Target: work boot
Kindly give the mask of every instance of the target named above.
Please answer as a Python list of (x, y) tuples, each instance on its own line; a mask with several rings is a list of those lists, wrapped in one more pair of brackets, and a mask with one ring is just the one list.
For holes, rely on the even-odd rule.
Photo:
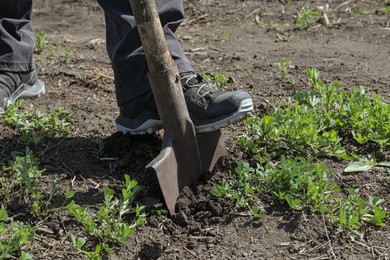
[(151, 134), (163, 128), (157, 109), (151, 88), (147, 93), (132, 100), (121, 106), (120, 107), (120, 114), (115, 121), (115, 125), (118, 132), (122, 132), (124, 134), (128, 133), (132, 135), (138, 135)]
[(7, 106), (11, 105), (18, 99), (28, 99), (38, 97), (45, 93), (45, 87), (42, 81), (38, 80), (36, 70), (26, 72), (10, 72), (0, 71), (0, 114), (4, 114)]
[(253, 102), (250, 96), (247, 92), (237, 91), (218, 91), (208, 86), (206, 83), (202, 82), (202, 77), (193, 73), (185, 73), (181, 75), (181, 82), (183, 89), (185, 99), (189, 113), (195, 127), (197, 133), (211, 132), (227, 126), (238, 121), (242, 120), (253, 111)]
[[(253, 103), (249, 94), (245, 92), (235, 91), (217, 91), (209, 87), (202, 81), (200, 76), (193, 73), (181, 74), (181, 82), (190, 117), (194, 124), (196, 133), (201, 133), (214, 131), (243, 119), (253, 110)], [(158, 130), (163, 128), (151, 90), (145, 94), (125, 104), (120, 107), (120, 114), (115, 121), (117, 131), (124, 133), (128, 133), (132, 135), (151, 134)]]

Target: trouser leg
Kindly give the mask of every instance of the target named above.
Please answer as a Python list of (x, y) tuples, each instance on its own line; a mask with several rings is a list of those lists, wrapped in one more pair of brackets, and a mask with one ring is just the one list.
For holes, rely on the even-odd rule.
[[(148, 68), (141, 41), (136, 26), (135, 20), (128, 0), (97, 0), (105, 12), (107, 52), (111, 60), (115, 77), (115, 81), (117, 100), (119, 106), (141, 95), (150, 90), (149, 82), (147, 78)], [(157, 7), (170, 52), (180, 72), (194, 71), (191, 65), (174, 34), (184, 17), (183, 0), (156, 0)]]
[(0, 71), (29, 71), (35, 68), (33, 57), (34, 43), (34, 34), (31, 21), (32, 7), (32, 0), (0, 0)]

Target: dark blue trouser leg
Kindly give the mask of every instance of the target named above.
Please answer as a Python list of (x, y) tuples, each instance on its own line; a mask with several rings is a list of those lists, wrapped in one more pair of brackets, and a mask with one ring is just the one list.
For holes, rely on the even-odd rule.
[[(150, 86), (147, 77), (148, 67), (132, 11), (128, 0), (97, 0), (105, 12), (106, 27), (107, 50), (111, 60), (115, 78), (117, 101), (119, 106), (141, 95), (150, 90)], [(163, 27), (170, 52), (177, 65), (180, 72), (194, 71), (174, 34), (184, 17), (183, 0), (155, 0)]]
[(35, 68), (33, 59), (34, 39), (34, 34), (31, 22), (32, 4), (32, 0), (0, 0), (0, 70), (7, 71), (29, 71)]

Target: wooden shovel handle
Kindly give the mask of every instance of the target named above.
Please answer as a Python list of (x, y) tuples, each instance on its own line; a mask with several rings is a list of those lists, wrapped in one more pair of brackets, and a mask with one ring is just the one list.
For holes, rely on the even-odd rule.
[(174, 67), (175, 67), (166, 42), (162, 28), (161, 22), (159, 18), (156, 5), (154, 0), (130, 0), (130, 4), (137, 23), (138, 29), (148, 63), (150, 73), (155, 73), (164, 72)]

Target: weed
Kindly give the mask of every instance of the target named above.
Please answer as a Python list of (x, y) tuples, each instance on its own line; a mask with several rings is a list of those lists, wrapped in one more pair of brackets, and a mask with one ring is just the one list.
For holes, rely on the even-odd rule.
[(289, 24), (282, 24), (271, 21), (270, 23), (271, 29), (275, 30), (277, 32), (277, 36), (281, 41), (285, 42), (289, 40), (292, 36), (293, 35), (293, 31)]
[[(259, 212), (260, 194), (272, 195), (273, 200), (281, 201), (294, 210), (308, 210), (315, 214), (323, 215), (333, 224), (349, 231), (359, 229), (363, 222), (383, 227), (387, 213), (379, 205), (383, 200), (379, 198), (370, 198), (368, 202), (358, 195), (358, 190), (351, 189), (348, 196), (343, 196), (339, 187), (331, 181), (332, 172), (319, 163), (313, 163), (316, 157), (331, 156), (346, 160), (350, 160), (360, 158), (356, 154), (348, 155), (341, 145), (340, 134), (353, 136), (358, 143), (376, 142), (384, 150), (390, 143), (390, 105), (383, 102), (379, 96), (375, 95), (371, 98), (366, 95), (364, 89), (352, 89), (348, 92), (339, 92), (340, 84), (326, 85), (321, 78), (321, 73), (315, 69), (307, 69), (306, 74), (313, 89), (295, 94), (295, 98), (285, 99), (272, 115), (264, 116), (263, 118), (253, 117), (244, 121), (246, 132), (240, 140), (241, 145), (251, 157), (258, 158), (255, 167), (245, 162), (239, 164), (234, 173), (229, 173), (229, 180), (223, 180), (221, 184), (215, 187), (212, 193), (214, 196), (225, 197), (233, 200), (238, 208), (250, 209), (255, 216)], [(366, 158), (362, 157), (345, 168), (349, 172), (367, 170), (375, 166), (390, 166), (390, 162), (377, 162), (373, 156)], [(267, 158), (276, 159), (276, 163), (268, 162)], [(300, 158), (307, 155), (308, 159)], [(286, 62), (285, 67), (290, 63)]]
[(356, 155), (347, 155), (340, 143), (341, 139), (340, 134), (350, 134), (358, 143), (363, 144), (371, 141), (377, 143), (383, 151), (390, 144), (390, 105), (383, 102), (379, 96), (374, 94), (372, 99), (367, 96), (362, 88), (352, 89), (348, 92), (339, 92), (340, 84), (326, 85), (321, 79), (321, 75), (316, 69), (307, 69), (306, 73), (314, 89), (296, 94), (295, 99), (287, 99), (282, 102), (282, 106), (274, 114), (260, 118), (256, 117), (249, 118), (245, 122), (247, 131), (240, 141), (245, 149), (254, 153), (262, 152), (274, 156), (281, 154), (293, 155), (292, 154), (319, 156), (332, 156), (344, 159), (355, 159)]
[(52, 177), (50, 184), (50, 192), (48, 197), (43, 194), (42, 193), (40, 189), (35, 189), (32, 191), (31, 198), (32, 198), (31, 211), (32, 214), (39, 219), (43, 219), (44, 217), (48, 216), (51, 211), (55, 211), (59, 209), (55, 208), (57, 209), (51, 209), (51, 205), (54, 198), (54, 196), (58, 195), (60, 193), (61, 189), (59, 185), (59, 181), (57, 181), (53, 178)]
[(65, 64), (68, 66), (70, 66), (71, 56), (72, 52), (70, 48), (67, 47), (66, 46), (64, 50), (65, 54)]
[(379, 14), (390, 15), (390, 6), (382, 8), (381, 7), (378, 11)]
[(286, 79), (290, 70), (291, 69), (295, 68), (295, 66), (291, 60), (286, 59), (282, 59), (280, 62), (276, 62), (275, 65), (279, 68), (281, 73), (282, 73), (284, 79)]
[[(15, 254), (20, 251), (21, 247), (29, 243), (32, 239), (36, 232), (36, 228), (27, 226), (22, 223), (17, 221), (13, 221), (13, 219), (8, 217), (7, 211), (1, 207), (0, 212), (0, 259), (11, 259), (15, 258)], [(20, 259), (31, 259), (31, 256), (25, 252), (21, 252)]]
[(45, 32), (41, 31), (38, 32), (40, 33), (38, 33), (35, 45), (35, 51), (37, 54), (41, 54), (45, 48), (46, 47), (45, 36), (46, 36)]
[(386, 217), (386, 213), (383, 209), (379, 207), (379, 204), (383, 202), (383, 199), (376, 198), (370, 197), (368, 202), (367, 202), (358, 196), (358, 189), (350, 189), (348, 197), (345, 199), (338, 199), (337, 204), (337, 209), (334, 213), (330, 214), (330, 218), (334, 224), (338, 225), (348, 230), (355, 230), (361, 228), (361, 221), (363, 221), (379, 227), (384, 226), (384, 221)]
[(231, 182), (224, 180), (221, 185), (216, 185), (212, 191), (212, 195), (219, 197), (224, 197), (234, 201), (237, 208), (242, 209), (246, 209), (250, 211), (255, 217), (264, 218), (265, 214), (262, 211), (262, 206), (260, 200), (255, 196), (259, 191), (259, 180), (257, 177), (259, 172), (252, 168), (246, 163), (240, 163), (235, 170), (236, 175), (230, 171), (229, 175), (232, 180)]
[(231, 36), (231, 32), (229, 31), (224, 31), (223, 34), (223, 39), (225, 40), (229, 40)]
[(258, 214), (261, 204), (260, 197), (264, 194), (268, 194), (272, 195), (273, 199), (279, 201), (286, 203), (289, 207), (295, 210), (308, 210), (315, 214), (326, 216), (334, 225), (342, 227), (348, 230), (360, 229), (362, 221), (377, 226), (383, 226), (386, 216), (386, 212), (378, 205), (384, 201), (378, 198), (370, 198), (368, 202), (358, 196), (358, 190), (350, 189), (348, 198), (343, 197), (340, 193), (340, 187), (333, 183), (330, 178), (334, 173), (319, 163), (313, 163), (311, 159), (298, 158), (297, 160), (286, 159), (283, 155), (279, 163), (266, 163), (266, 159), (259, 157), (261, 163), (257, 164), (256, 167), (252, 167), (247, 163), (241, 162), (235, 170), (235, 174), (230, 174), (230, 181), (223, 180), (221, 185), (215, 186), (212, 192), (214, 196), (227, 198), (235, 201), (236, 208), (250, 209), (252, 213), (255, 217), (264, 217), (264, 214)]
[(61, 107), (57, 112), (53, 110), (47, 115), (36, 111), (32, 111), (33, 107), (23, 112), (18, 111), (19, 107), (23, 104), (24, 100), (19, 100), (7, 108), (6, 113), (2, 116), (5, 123), (14, 128), (20, 133), (20, 139), (27, 144), (38, 144), (42, 142), (45, 137), (51, 138), (56, 137), (65, 137), (69, 134), (69, 130), (72, 128), (73, 116), (67, 110)]
[(211, 87), (217, 90), (223, 90), (223, 91), (228, 89), (228, 85), (230, 80), (229, 77), (216, 73), (218, 74), (212, 75), (209, 74), (203, 75), (203, 80), (207, 83), (211, 85)]
[(371, 168), (379, 166), (384, 167), (390, 167), (390, 162), (386, 161), (378, 162), (374, 156), (375, 155), (369, 155), (366, 157), (361, 157), (357, 159), (359, 160), (350, 163), (344, 170), (344, 172), (348, 173), (357, 172), (362, 172), (370, 170)]
[(298, 28), (298, 29), (302, 30), (306, 29), (318, 21), (318, 17), (319, 17), (322, 15), (318, 13), (311, 10), (312, 9), (306, 8), (305, 7), (301, 9), (297, 15), (295, 22)]
[(96, 245), (95, 250), (91, 252), (83, 250), (83, 248), (87, 241), (86, 238), (80, 237), (78, 238), (72, 234), (71, 233), (71, 237), (72, 243), (75, 249), (85, 255), (87, 259), (92, 260), (99, 260), (100, 258), (100, 254), (102, 253), (103, 249), (103, 245), (101, 244)]
[[(115, 243), (123, 244), (127, 238), (135, 234), (134, 228), (141, 225), (145, 222), (145, 215), (143, 212), (143, 207), (137, 206), (133, 207), (133, 202), (137, 193), (142, 189), (135, 180), (131, 181), (128, 175), (125, 175), (126, 187), (122, 189), (122, 199), (114, 198), (115, 193), (114, 190), (104, 187), (104, 203), (95, 214), (90, 212), (89, 208), (84, 208), (78, 205), (73, 201), (67, 206), (69, 213), (82, 225), (87, 233), (98, 239), (102, 249), (107, 253), (111, 253), (110, 244)], [(129, 225), (124, 222), (124, 215), (135, 214), (135, 219), (132, 224)], [(78, 251), (82, 249), (81, 242), (76, 243)]]
[(245, 149), (254, 153), (264, 153), (269, 154), (273, 157), (279, 154), (286, 154), (290, 155), (295, 154), (301, 155), (308, 154), (314, 156), (332, 156), (345, 158), (346, 154), (340, 143), (341, 140), (336, 131), (331, 129), (333, 121), (329, 120), (316, 111), (304, 105), (300, 105), (288, 99), (285, 109), (278, 109), (272, 116), (256, 117), (248, 118), (245, 122), (246, 133), (239, 141)]
[[(49, 213), (59, 209), (51, 209), (51, 204), (53, 200), (54, 196), (58, 195), (60, 191), (59, 182), (52, 179), (49, 186), (50, 188), (50, 192), (48, 196), (42, 193), (42, 183), (41, 178), (44, 171), (39, 169), (39, 160), (35, 157), (30, 149), (26, 148), (26, 153), (22, 156), (16, 153), (12, 154), (14, 158), (8, 167), (3, 167), (0, 179), (0, 189), (1, 187), (0, 195), (4, 198), (0, 205), (4, 206), (16, 197), (20, 198), (24, 203), (29, 204), (32, 215), (39, 219), (47, 217)], [(67, 200), (69, 197), (69, 191), (67, 191)]]
[(2, 195), (3, 193), (4, 198), (2, 203), (6, 204), (15, 196), (15, 192), (19, 193), (26, 203), (29, 201), (29, 195), (33, 193), (36, 189), (37, 191), (43, 171), (45, 170), (39, 170), (38, 164), (39, 164), (38, 160), (32, 153), (30, 149), (26, 148), (25, 156), (20, 156), (15, 153), (13, 155), (14, 158), (9, 167), (4, 167), (2, 171), (1, 184), (0, 183), (1, 191)]

